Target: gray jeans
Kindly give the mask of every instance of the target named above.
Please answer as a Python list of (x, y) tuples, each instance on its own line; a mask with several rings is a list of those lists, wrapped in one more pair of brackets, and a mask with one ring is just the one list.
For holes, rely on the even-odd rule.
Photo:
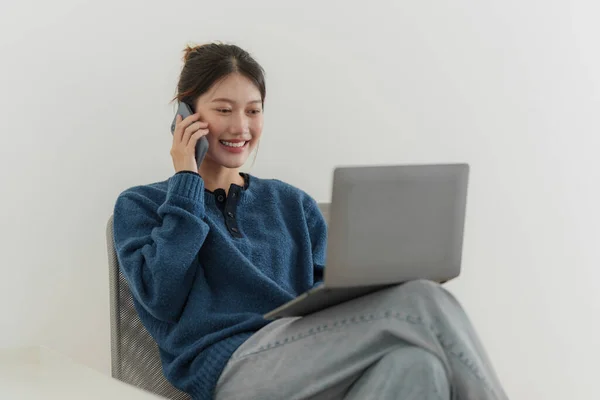
[(215, 395), (216, 400), (250, 399), (254, 400), (333, 399), (360, 400), (366, 399), (439, 400), (453, 399), (470, 400), (508, 399), (466, 314), (453, 296), (439, 285), (428, 281), (418, 280), (385, 289), (303, 317), (278, 319), (261, 329), (238, 348), (227, 364), (217, 384)]

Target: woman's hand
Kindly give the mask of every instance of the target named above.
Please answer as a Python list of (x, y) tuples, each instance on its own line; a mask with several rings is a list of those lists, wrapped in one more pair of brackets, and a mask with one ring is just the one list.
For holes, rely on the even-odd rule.
[(170, 152), (176, 172), (185, 171), (189, 171), (198, 172), (198, 168), (195, 157), (195, 152), (196, 144), (200, 138), (208, 134), (208, 123), (199, 121), (199, 114), (195, 113), (182, 120), (181, 114), (176, 116), (176, 124), (173, 136), (173, 144)]

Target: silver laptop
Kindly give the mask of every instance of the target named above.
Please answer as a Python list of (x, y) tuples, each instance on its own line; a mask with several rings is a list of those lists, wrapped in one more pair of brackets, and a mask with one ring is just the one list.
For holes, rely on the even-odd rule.
[(327, 252), (323, 283), (264, 315), (268, 319), (306, 315), (373, 292), (414, 279), (427, 279), (439, 282), (450, 280), (460, 275), (469, 171), (469, 164), (444, 164), (440, 165), (420, 165), (341, 167), (335, 169), (329, 219)]

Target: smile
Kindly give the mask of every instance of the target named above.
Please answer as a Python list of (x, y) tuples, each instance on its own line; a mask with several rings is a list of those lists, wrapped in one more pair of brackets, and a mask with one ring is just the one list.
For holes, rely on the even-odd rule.
[(224, 145), (228, 147), (239, 148), (243, 147), (246, 145), (247, 141), (240, 141), (232, 142), (221, 140), (219, 142)]
[(240, 154), (245, 152), (248, 146), (249, 141), (243, 141), (235, 140), (237, 141), (218, 140), (221, 145), (223, 150), (224, 150), (230, 153), (236, 154)]

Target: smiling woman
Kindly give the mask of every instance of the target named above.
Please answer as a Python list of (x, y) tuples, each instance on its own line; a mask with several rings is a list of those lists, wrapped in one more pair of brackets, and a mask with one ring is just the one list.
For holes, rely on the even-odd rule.
[[(283, 182), (240, 173), (240, 169), (262, 136), (265, 89), (263, 70), (247, 52), (234, 45), (210, 44), (186, 49), (176, 100), (191, 105), (194, 115), (176, 119), (171, 152), (176, 173), (166, 181), (128, 189), (118, 197), (114, 212), (114, 241), (119, 264), (130, 288), (141, 321), (158, 344), (166, 378), (176, 387), (192, 395), (194, 399), (342, 399), (449, 399), (451, 395), (464, 400), (506, 399), (505, 395), (466, 315), (456, 300), (438, 284), (422, 281), (410, 282), (299, 318), (263, 319), (263, 315), (323, 282), (328, 228), (315, 200), (304, 191)], [(202, 136), (207, 138), (210, 148), (198, 168), (195, 145)]]

